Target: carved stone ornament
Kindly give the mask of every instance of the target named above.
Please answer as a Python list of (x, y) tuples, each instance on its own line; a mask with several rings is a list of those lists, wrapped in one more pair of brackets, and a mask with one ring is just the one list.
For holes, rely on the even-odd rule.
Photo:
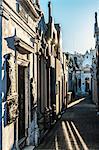
[(14, 56), (10, 53), (8, 54), (7, 54), (4, 56), (5, 60), (4, 64), (5, 68), (4, 70), (5, 72), (5, 80), (6, 84), (5, 82), (6, 88), (6, 98), (14, 93), (16, 93), (16, 73), (15, 60)]
[(18, 116), (18, 106), (17, 99), (17, 95), (18, 94), (14, 95), (8, 98), (10, 99), (6, 101), (8, 102), (5, 103), (5, 125), (7, 125), (15, 121)]
[(7, 54), (4, 56), (5, 60), (4, 64), (5, 68), (5, 80), (4, 78), (6, 87), (5, 89), (6, 89), (4, 98), (5, 106), (4, 117), (5, 125), (9, 125), (7, 124), (11, 123), (16, 120), (16, 118), (18, 115), (18, 104), (16, 88), (16, 67), (15, 63), (14, 59), (15, 60), (14, 56), (11, 53)]

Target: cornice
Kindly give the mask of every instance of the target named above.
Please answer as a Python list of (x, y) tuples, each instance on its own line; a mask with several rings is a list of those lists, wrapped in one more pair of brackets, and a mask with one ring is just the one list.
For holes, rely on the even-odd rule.
[(34, 4), (29, 0), (19, 0), (22, 2), (26, 4), (28, 4), (26, 5), (30, 8), (29, 9), (33, 15), (34, 16), (35, 16), (38, 20), (40, 16), (36, 10)]
[(10, 11), (4, 7), (2, 6), (0, 6), (0, 15), (7, 19), (8, 21), (10, 18), (18, 25), (26, 32), (31, 36), (34, 37), (36, 33), (34, 31), (26, 22), (22, 17), (9, 6), (8, 6), (10, 10), (11, 8), (11, 11)]
[(0, 6), (0, 16), (2, 16), (8, 20), (9, 20), (9, 14), (5, 11), (4, 10), (3, 6), (1, 4)]

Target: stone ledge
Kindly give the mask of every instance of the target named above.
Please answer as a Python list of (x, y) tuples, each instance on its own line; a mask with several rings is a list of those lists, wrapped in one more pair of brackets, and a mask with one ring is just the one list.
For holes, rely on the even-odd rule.
[(26, 147), (22, 149), (24, 150), (32, 150), (36, 147), (32, 146), (26, 146)]

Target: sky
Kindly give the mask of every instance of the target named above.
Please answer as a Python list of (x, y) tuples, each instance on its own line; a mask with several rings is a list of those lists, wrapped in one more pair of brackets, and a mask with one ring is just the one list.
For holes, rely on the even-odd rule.
[[(90, 50), (92, 47), (94, 50), (95, 45), (94, 32), (94, 25), (95, 19), (94, 15), (96, 11), (99, 12), (99, 0), (51, 0), (52, 4), (52, 13), (55, 23), (59, 23), (61, 24), (62, 32), (63, 47), (63, 51), (68, 52), (74, 53), (76, 51), (81, 53), (85, 53), (86, 50)], [(40, 0), (41, 8), (43, 10), (45, 17), (46, 23), (48, 20), (48, 0)]]

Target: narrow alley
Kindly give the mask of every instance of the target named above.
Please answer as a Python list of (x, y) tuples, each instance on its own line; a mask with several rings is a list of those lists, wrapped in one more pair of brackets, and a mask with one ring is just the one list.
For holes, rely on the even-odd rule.
[(0, 0), (0, 150), (56, 150), (99, 150), (99, 75), (99, 18), (98, 14), (99, 6), (99, 1), (69, 0), (44, 0)]
[(92, 102), (90, 97), (89, 96), (85, 98), (82, 98), (73, 103), (69, 104), (68, 108), (62, 117), (50, 132), (44, 139), (43, 141), (37, 149), (37, 150), (42, 149), (53, 149), (60, 150), (58, 149), (65, 150), (99, 150), (99, 116), (97, 116), (96, 111), (96, 107)]

